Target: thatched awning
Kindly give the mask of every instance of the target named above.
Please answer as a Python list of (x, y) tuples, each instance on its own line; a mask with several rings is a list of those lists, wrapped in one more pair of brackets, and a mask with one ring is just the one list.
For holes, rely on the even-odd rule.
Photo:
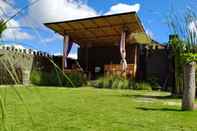
[[(117, 44), (120, 42), (121, 34), (122, 30), (123, 32), (123, 28), (127, 28), (128, 30), (127, 35), (130, 36), (130, 34), (135, 33), (135, 34), (140, 33), (144, 33), (146, 36), (146, 34), (142, 25), (136, 13), (134, 12), (128, 12), (130, 13), (126, 13), (111, 15), (94, 17), (90, 18), (80, 19), (67, 21), (51, 23), (46, 23), (45, 25), (53, 30), (58, 33), (64, 36), (65, 35), (69, 35), (71, 39), (78, 43), (78, 44), (83, 46), (84, 45), (91, 44), (92, 46), (107, 45)], [(133, 43), (130, 41), (132, 40), (131, 38), (129, 43)]]

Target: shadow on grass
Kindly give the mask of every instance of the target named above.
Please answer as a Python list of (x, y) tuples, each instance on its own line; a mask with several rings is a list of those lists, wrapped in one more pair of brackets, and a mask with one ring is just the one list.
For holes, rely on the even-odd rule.
[(171, 96), (173, 95), (160, 96), (146, 95), (133, 95), (125, 94), (120, 96), (125, 97), (139, 98), (146, 98), (157, 99), (164, 100), (167, 99), (165, 100), (169, 99), (167, 100), (172, 99), (180, 99), (183, 97), (179, 96)]
[(178, 112), (183, 111), (181, 109), (177, 109), (167, 108), (151, 108), (141, 107), (137, 107), (135, 108), (140, 110), (147, 111), (171, 111), (169, 112), (173, 111)]

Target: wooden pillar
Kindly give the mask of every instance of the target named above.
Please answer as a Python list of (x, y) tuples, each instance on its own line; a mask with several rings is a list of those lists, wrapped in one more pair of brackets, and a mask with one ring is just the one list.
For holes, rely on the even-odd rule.
[(85, 59), (86, 63), (85, 61), (86, 64), (86, 68), (85, 71), (87, 72), (87, 76), (90, 81), (91, 77), (91, 73), (89, 65), (89, 52), (90, 44), (88, 44), (87, 46), (86, 44), (86, 48), (85, 46), (86, 50), (85, 56), (86, 54)]
[(62, 63), (62, 70), (64, 71), (65, 68), (67, 68), (67, 54), (69, 43), (69, 37), (70, 36), (66, 35), (64, 37), (63, 52)]
[(85, 64), (86, 66), (85, 71), (88, 71), (88, 48), (89, 47), (85, 46)]
[(134, 58), (134, 69), (133, 74), (135, 79), (137, 75), (137, 67), (138, 63), (137, 65), (138, 53), (138, 49), (137, 45), (135, 45)]
[(127, 69), (126, 52), (126, 32), (127, 31), (123, 30), (121, 35), (120, 48), (121, 59), (122, 69), (125, 73)]

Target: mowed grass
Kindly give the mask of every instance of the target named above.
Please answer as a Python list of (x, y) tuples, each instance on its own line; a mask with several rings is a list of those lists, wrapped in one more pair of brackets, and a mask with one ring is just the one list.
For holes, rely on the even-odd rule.
[[(5, 88), (0, 88), (1, 95), (7, 92), (6, 111), (6, 124), (9, 130), (20, 131), (181, 131), (197, 131), (197, 111), (189, 112), (182, 112), (180, 109), (180, 99), (173, 99), (169, 97), (169, 93), (161, 92), (136, 91), (130, 90), (119, 90), (97, 89), (88, 87), (84, 88), (39, 88), (41, 87), (27, 88), (21, 87), (15, 88), (11, 87)], [(23, 98), (19, 99), (15, 92), (17, 90)]]

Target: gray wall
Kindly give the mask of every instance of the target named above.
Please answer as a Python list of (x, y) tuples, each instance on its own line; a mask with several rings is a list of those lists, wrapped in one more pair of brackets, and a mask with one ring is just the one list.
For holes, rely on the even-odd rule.
[(19, 84), (29, 84), (30, 82), (30, 74), (33, 69), (48, 71), (48, 72), (51, 71), (52, 65), (48, 58), (47, 54), (41, 53), (34, 53), (30, 50), (23, 50), (11, 49), (7, 48), (5, 49), (0, 49), (0, 84), (15, 84), (16, 82)]

